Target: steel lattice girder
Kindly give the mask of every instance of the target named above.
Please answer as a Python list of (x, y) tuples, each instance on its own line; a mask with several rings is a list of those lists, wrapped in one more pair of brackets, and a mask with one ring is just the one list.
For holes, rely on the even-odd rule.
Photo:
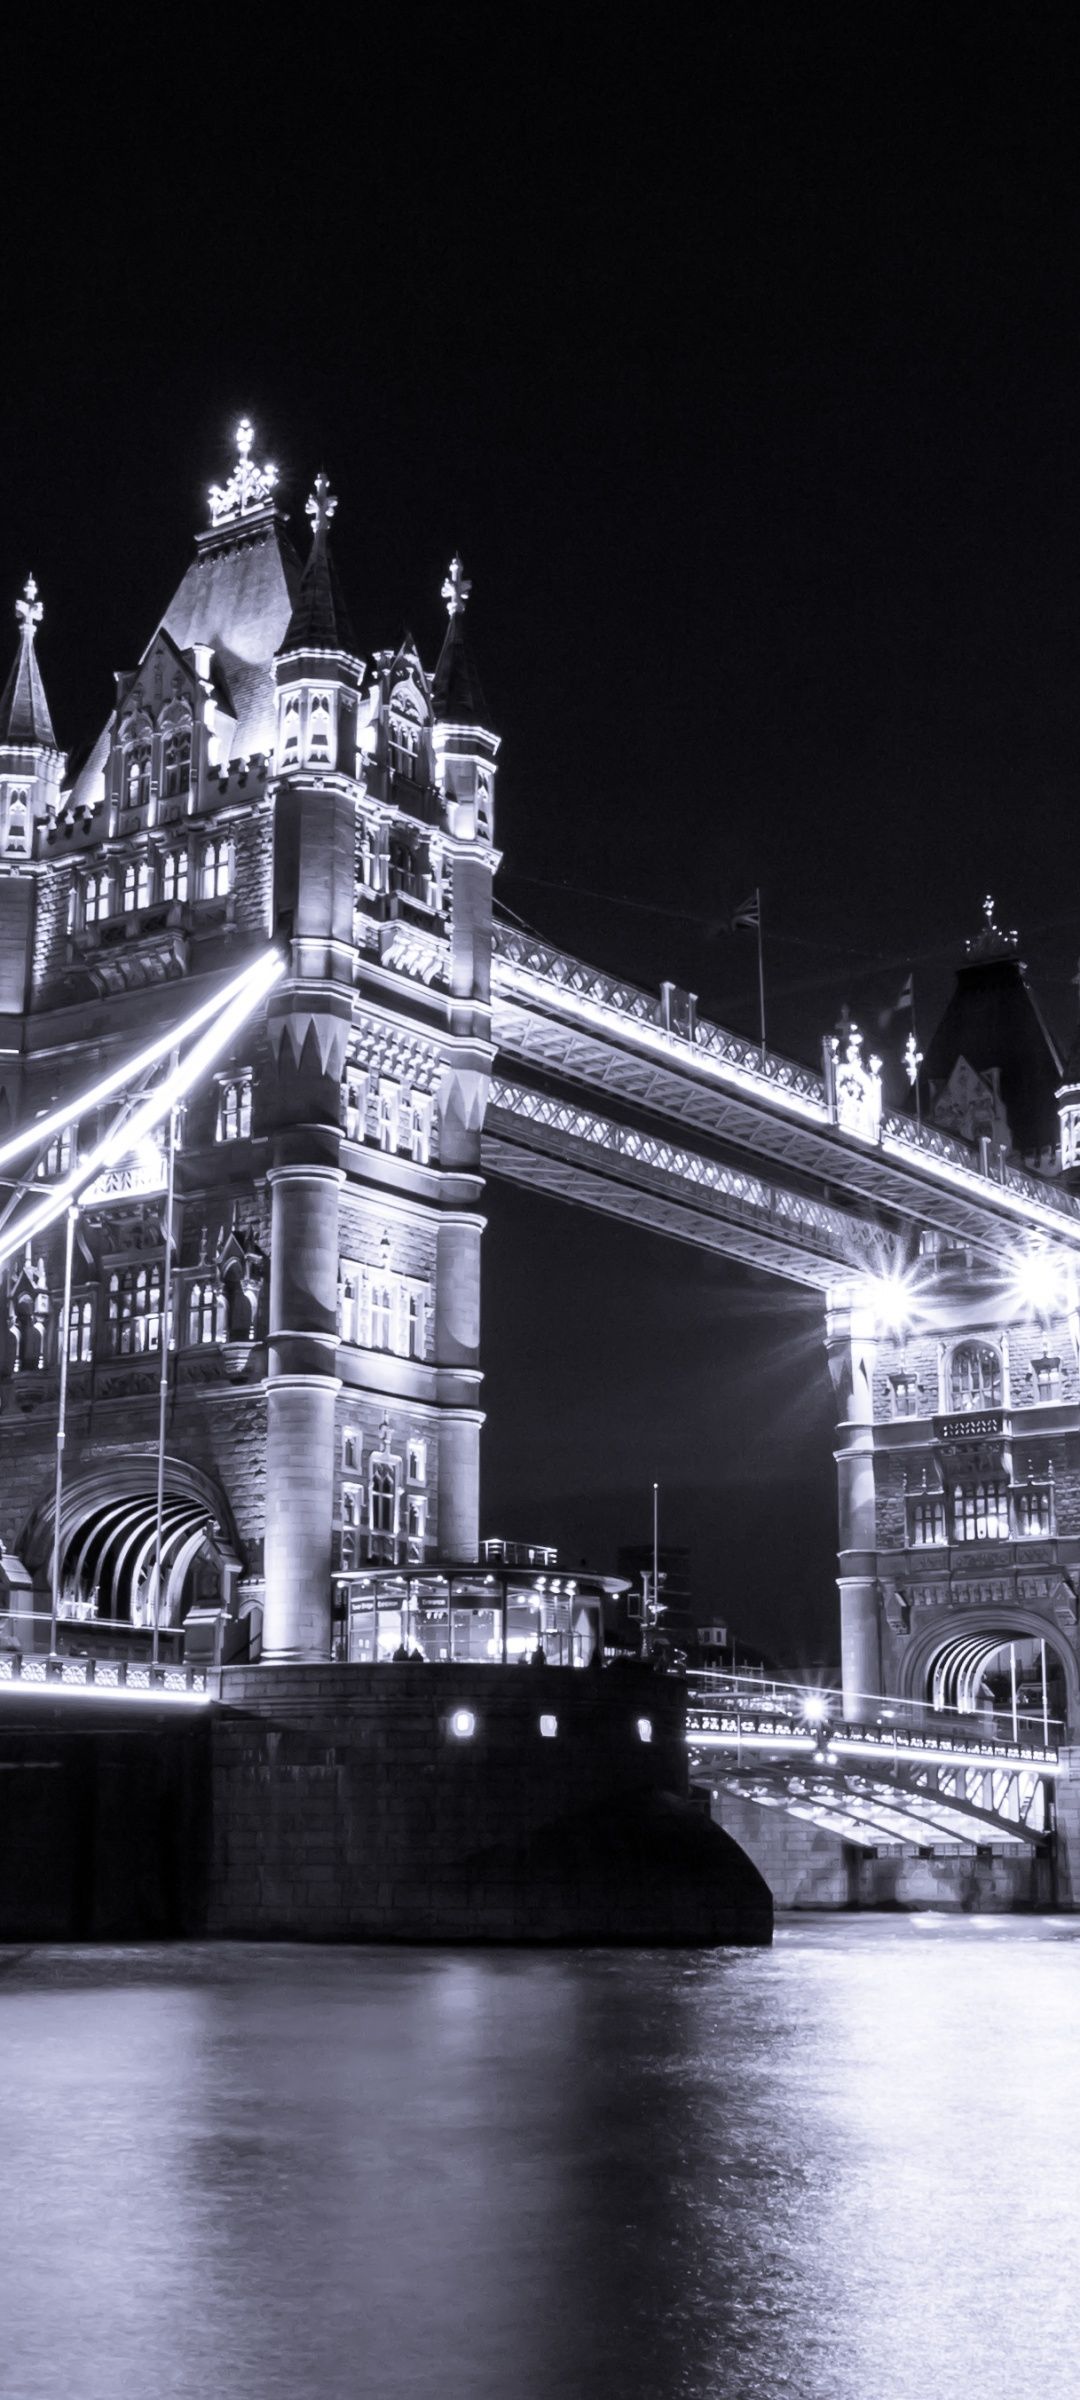
[[(823, 1104), (811, 1095), (727, 1088), (709, 1074), (710, 1052), (670, 1038), (670, 1059), (657, 1060), (651, 1047), (662, 1037), (655, 1023), (644, 1027), (632, 1013), (586, 1029), (562, 986), (540, 987), (497, 958), (493, 1002), (493, 1034), (502, 1055), (655, 1116), (698, 1128), (714, 1138), (782, 1163), (821, 1186), (843, 1187), (892, 1218), (935, 1228), (1001, 1256), (1014, 1254), (1017, 1224), (1030, 1208), (1032, 1223), (1049, 1221), (1061, 1238), (1080, 1245), (1080, 1211), (1058, 1187), (1013, 1170), (1000, 1185), (982, 1176), (956, 1143), (924, 1139), (925, 1159), (913, 1144), (909, 1158), (894, 1155), (911, 1130), (905, 1119), (886, 1117), (882, 1130), (891, 1142), (890, 1156), (842, 1131), (826, 1119)], [(946, 1171), (968, 1190), (940, 1180)]]

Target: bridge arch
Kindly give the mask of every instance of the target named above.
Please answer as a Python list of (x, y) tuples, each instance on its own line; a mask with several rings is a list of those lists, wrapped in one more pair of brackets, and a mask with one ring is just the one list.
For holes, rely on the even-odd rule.
[(1064, 1713), (1070, 1729), (1080, 1723), (1080, 1666), (1073, 1648), (1055, 1620), (1029, 1608), (998, 1605), (945, 1613), (907, 1646), (899, 1679), (899, 1697), (923, 1703), (973, 1709), (980, 1681), (996, 1656), (1008, 1650), (1010, 1644), (1046, 1643), (1048, 1661), (1057, 1668), (1064, 1699)]
[[(65, 1482), (60, 1514), (61, 1600), (73, 1613), (93, 1605), (98, 1620), (149, 1624), (154, 1613), (157, 1518), (157, 1453), (147, 1449), (74, 1470)], [(228, 1504), (216, 1483), (183, 1460), (166, 1455), (162, 1520), (162, 1598), (158, 1622), (177, 1628), (198, 1599), (226, 1606), (241, 1563)], [(56, 1500), (52, 1495), (35, 1510), (18, 1548), (39, 1589), (50, 1585)]]

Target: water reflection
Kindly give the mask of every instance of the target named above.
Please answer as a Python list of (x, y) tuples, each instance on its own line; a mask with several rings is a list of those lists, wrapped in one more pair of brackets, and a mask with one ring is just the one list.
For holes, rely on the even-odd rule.
[(558, 1954), (244, 1949), (0, 1952), (1, 2136), (7, 2197), (2, 2388), (23, 2400), (114, 2400), (114, 2394), (319, 2400), (635, 2395), (635, 2400), (868, 2400), (983, 2400), (1062, 2387), (1080, 2086), (1073, 2060), (1078, 1924), (925, 1919), (782, 1925), (772, 1953)]

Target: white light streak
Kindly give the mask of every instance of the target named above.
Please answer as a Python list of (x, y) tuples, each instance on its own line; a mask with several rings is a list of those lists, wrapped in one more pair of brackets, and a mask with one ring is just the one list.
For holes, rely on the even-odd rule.
[(95, 1084), (43, 1117), (38, 1117), (0, 1146), (0, 1170), (34, 1147), (47, 1148), (51, 1140), (77, 1118), (91, 1113), (118, 1093), (126, 1089), (167, 1056), (181, 1040), (188, 1038), (224, 1008), (246, 987), (254, 969), (249, 965), (241, 975), (198, 1006), (180, 1026), (171, 1028)]
[[(0, 1266), (79, 1200), (102, 1173), (138, 1148), (154, 1128), (189, 1091), (283, 972), (285, 963), (275, 951), (263, 954), (233, 989), (234, 997), (217, 1015), (175, 1070), (169, 1073), (121, 1125), (112, 1129), (68, 1176), (54, 1186), (39, 1204), (30, 1209), (0, 1239)], [(190, 1029), (186, 1023), (174, 1029), (165, 1047), (174, 1049)]]

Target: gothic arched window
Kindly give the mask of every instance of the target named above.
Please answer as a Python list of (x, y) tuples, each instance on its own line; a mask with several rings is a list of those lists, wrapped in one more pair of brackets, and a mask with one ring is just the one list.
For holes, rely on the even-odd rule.
[(396, 1526), (396, 1473), (394, 1461), (381, 1459), (372, 1462), (370, 1494), (370, 1525), (373, 1549), (377, 1555), (392, 1555)]
[(84, 891), (84, 923), (88, 928), (103, 921), (110, 914), (110, 877), (107, 869), (103, 869), (98, 873), (87, 876)]
[(116, 1356), (131, 1356), (159, 1350), (161, 1335), (161, 1267), (156, 1263), (151, 1267), (130, 1268), (110, 1275), (108, 1308), (111, 1349)]
[(8, 812), (8, 844), (13, 851), (22, 851), (28, 848), (29, 814), (28, 796), (23, 790), (14, 790), (9, 793)]
[(148, 805), (150, 795), (152, 748), (150, 742), (141, 739), (131, 743), (125, 751), (123, 766), (123, 806), (128, 813)]
[(224, 1338), (222, 1298), (214, 1282), (207, 1279), (196, 1282), (192, 1287), (189, 1314), (189, 1341), (196, 1346), (205, 1346)]
[(371, 1287), (371, 1348), (389, 1351), (392, 1347), (393, 1303), (393, 1291), (389, 1282), (377, 1281)]
[(952, 1354), (949, 1364), (949, 1407), (954, 1414), (1000, 1409), (1002, 1405), (1003, 1385), (1001, 1355), (995, 1347), (986, 1343), (968, 1342), (960, 1345)]
[(163, 798), (168, 799), (180, 798), (190, 789), (192, 744), (191, 728), (181, 725), (166, 736), (163, 752)]
[(327, 765), (331, 764), (331, 705), (329, 695), (319, 692), (311, 694), (309, 706), (307, 753), (309, 763)]
[(200, 897), (205, 900), (225, 897), (231, 889), (231, 844), (225, 839), (207, 842), (203, 848), (200, 866)]
[(93, 1355), (93, 1302), (89, 1297), (81, 1301), (74, 1299), (70, 1309), (68, 1323), (68, 1362), (73, 1365), (90, 1363)]
[(166, 851), (162, 864), (162, 896), (167, 903), (186, 902), (189, 888), (189, 864), (187, 851), (182, 849)]

